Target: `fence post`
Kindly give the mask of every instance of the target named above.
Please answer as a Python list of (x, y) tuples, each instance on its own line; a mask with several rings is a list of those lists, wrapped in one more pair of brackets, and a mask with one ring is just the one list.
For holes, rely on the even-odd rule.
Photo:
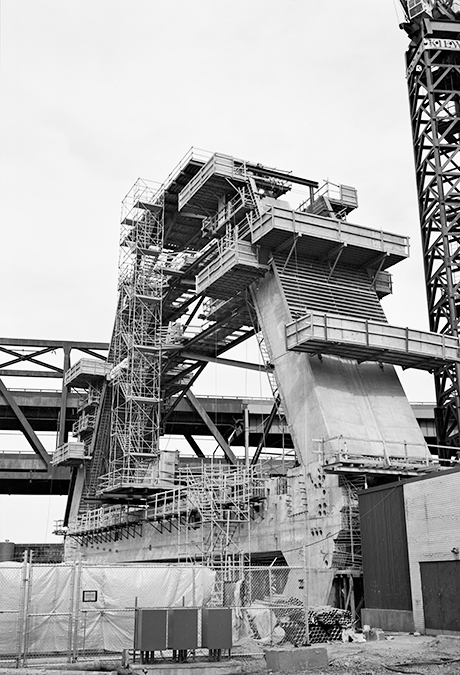
[(77, 659), (78, 655), (78, 631), (80, 620), (80, 604), (82, 572), (82, 565), (80, 561), (76, 566), (75, 572), (76, 576), (75, 587), (75, 596), (73, 614), (73, 637), (72, 660), (74, 663)]
[(272, 606), (273, 602), (272, 597), (272, 569), (269, 565), (268, 572), (269, 576), (268, 580), (269, 584), (269, 616), (270, 638), (270, 644), (273, 645), (273, 635), (274, 629), (272, 617), (272, 611), (273, 613)]
[(28, 550), (25, 550), (23, 556), (22, 576), (21, 580), (18, 612), (17, 633), (17, 644), (16, 667), (20, 668), (23, 653), (25, 624), (26, 611), (25, 608), (28, 559)]
[(67, 659), (68, 663), (72, 663), (73, 635), (74, 607), (77, 564), (78, 563), (74, 562), (72, 567), (70, 584), (69, 597), (69, 611), (68, 630), (67, 653)]
[(24, 616), (23, 629), (24, 627), (23, 638), (23, 667), (26, 667), (27, 659), (30, 618), (30, 598), (32, 582), (32, 573), (33, 569), (32, 565), (33, 557), (33, 551), (29, 549), (29, 556), (25, 583)]
[(309, 580), (308, 575), (308, 560), (307, 556), (308, 546), (304, 545), (303, 549), (304, 567), (304, 605), (305, 627), (305, 644), (310, 644), (309, 621), (309, 613), (308, 590), (308, 584)]
[(192, 571), (192, 606), (196, 608), (196, 584), (195, 573), (196, 567), (195, 569), (195, 564), (193, 564)]

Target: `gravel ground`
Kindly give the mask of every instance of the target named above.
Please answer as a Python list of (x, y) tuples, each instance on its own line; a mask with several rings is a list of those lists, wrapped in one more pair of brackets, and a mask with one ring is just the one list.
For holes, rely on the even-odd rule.
[[(308, 672), (317, 675), (391, 675), (391, 673), (406, 673), (412, 675), (460, 675), (460, 638), (444, 636), (418, 636), (406, 634), (387, 634), (385, 640), (362, 643), (332, 643), (318, 646), (326, 647), (330, 665), (320, 668), (311, 668), (299, 672), (303, 673)], [(262, 656), (242, 660), (243, 670), (247, 675), (259, 674), (266, 670), (265, 661)]]

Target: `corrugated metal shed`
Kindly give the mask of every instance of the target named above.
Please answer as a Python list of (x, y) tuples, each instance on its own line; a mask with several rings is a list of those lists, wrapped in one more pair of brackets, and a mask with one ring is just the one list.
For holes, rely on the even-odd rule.
[(366, 607), (385, 609), (412, 610), (412, 602), (409, 569), (406, 526), (404, 506), (403, 483), (395, 483), (385, 487), (367, 490), (359, 494), (359, 502), (363, 560), (363, 572), (365, 603)]

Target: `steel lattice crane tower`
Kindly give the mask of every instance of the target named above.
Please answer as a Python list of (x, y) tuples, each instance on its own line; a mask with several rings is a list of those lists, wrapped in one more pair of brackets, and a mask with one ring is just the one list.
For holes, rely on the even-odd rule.
[[(460, 69), (460, 0), (401, 0), (407, 20), (401, 27), (406, 31), (411, 40), (406, 56), (408, 85), (425, 273), (430, 325), (430, 330), (453, 336), (460, 336)], [(435, 381), (437, 402), (436, 415), (438, 443), (443, 446), (460, 446), (460, 365), (452, 363), (435, 372)], [(440, 457), (448, 458), (451, 452), (446, 447), (440, 450)]]

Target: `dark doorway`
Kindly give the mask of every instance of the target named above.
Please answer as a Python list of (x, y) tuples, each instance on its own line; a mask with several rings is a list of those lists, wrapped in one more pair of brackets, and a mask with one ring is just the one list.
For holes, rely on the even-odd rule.
[(425, 629), (430, 630), (453, 632), (460, 632), (460, 561), (441, 561), (420, 563), (425, 623)]

